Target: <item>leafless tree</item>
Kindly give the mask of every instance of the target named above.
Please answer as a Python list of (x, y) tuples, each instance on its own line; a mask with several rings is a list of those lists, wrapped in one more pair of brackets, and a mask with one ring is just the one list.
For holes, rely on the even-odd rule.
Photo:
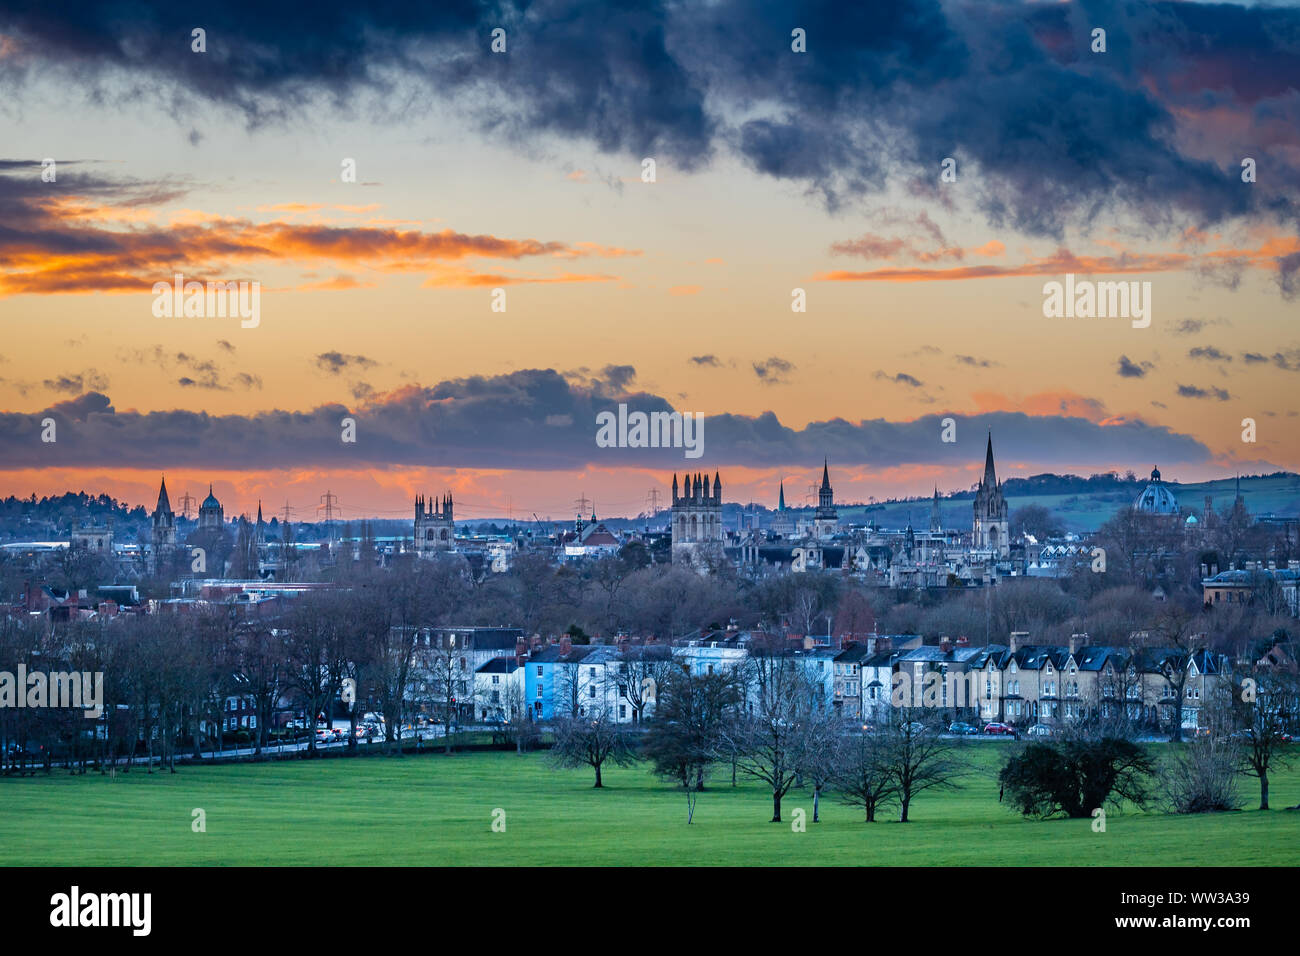
[(724, 669), (713, 673), (693, 675), (683, 669), (673, 669), (665, 675), (659, 686), (655, 714), (649, 722), (642, 749), (658, 776), (670, 780), (682, 788), (687, 802), (687, 824), (691, 824), (699, 793), (703, 790), (709, 768), (727, 753), (724, 744), (725, 729), (735, 718), (744, 698), (744, 686), (735, 669)]
[(592, 767), (595, 776), (594, 788), (603, 788), (602, 768), (607, 764), (629, 766), (635, 759), (627, 733), (618, 726), (602, 708), (595, 708), (584, 717), (561, 717), (553, 723), (555, 742), (549, 757), (556, 766), (568, 768), (583, 766)]
[(753, 707), (725, 730), (724, 743), (735, 756), (736, 766), (742, 774), (761, 781), (771, 788), (773, 807), (772, 823), (782, 822), (781, 807), (783, 798), (797, 783), (806, 765), (810, 725), (813, 721), (812, 688), (798, 659), (779, 650), (767, 652), (755, 648), (743, 666), (748, 698)]
[(1251, 669), (1238, 686), (1234, 689), (1235, 738), (1240, 744), (1240, 773), (1258, 779), (1260, 787), (1260, 810), (1269, 810), (1270, 773), (1290, 765), (1295, 760), (1295, 745), (1288, 742), (1285, 733), (1288, 724), (1295, 720), (1300, 692), (1300, 684), (1295, 673), (1280, 667), (1257, 665)]
[(929, 707), (894, 708), (883, 733), (893, 780), (896, 787), (900, 811), (900, 822), (909, 822), (910, 805), (918, 794), (931, 790), (951, 790), (957, 787), (956, 780), (965, 773), (965, 767), (956, 757), (956, 752), (950, 743), (940, 736), (942, 727), (937, 715)]
[(854, 729), (841, 737), (834, 751), (834, 785), (843, 803), (864, 808), (865, 822), (875, 822), (877, 812), (897, 800), (898, 787), (894, 772), (894, 764), (885, 733), (878, 729), (864, 729)]

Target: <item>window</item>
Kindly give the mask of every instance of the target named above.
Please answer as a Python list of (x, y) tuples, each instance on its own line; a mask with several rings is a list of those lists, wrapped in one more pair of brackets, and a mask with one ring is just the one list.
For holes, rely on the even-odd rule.
[(596, 698), (596, 687), (593, 685), (589, 685), (588, 689), (589, 691), (589, 698)]
[(536, 676), (540, 678), (543, 677), (544, 671), (543, 666), (539, 665), (536, 668)]
[(626, 716), (626, 706), (621, 704), (619, 706), (619, 718), (623, 720)]
[(540, 684), (537, 687), (537, 693), (536, 695), (539, 699), (543, 697), (543, 688)]
[(500, 676), (493, 673), (491, 683), (495, 685), (500, 683)]

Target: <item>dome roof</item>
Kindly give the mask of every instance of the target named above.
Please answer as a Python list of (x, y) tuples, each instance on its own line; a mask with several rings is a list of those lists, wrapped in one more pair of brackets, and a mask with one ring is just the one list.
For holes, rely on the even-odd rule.
[(201, 503), (201, 508), (206, 509), (215, 509), (220, 507), (220, 503), (215, 497), (212, 492), (212, 488), (210, 485), (209, 494), (205, 500)]
[(1143, 513), (1161, 515), (1175, 515), (1179, 513), (1179, 506), (1176, 497), (1161, 480), (1159, 470), (1153, 467), (1151, 482), (1134, 503), (1134, 509)]

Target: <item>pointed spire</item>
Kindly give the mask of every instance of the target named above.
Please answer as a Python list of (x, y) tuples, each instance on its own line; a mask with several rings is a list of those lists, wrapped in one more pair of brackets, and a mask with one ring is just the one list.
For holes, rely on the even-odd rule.
[(257, 523), (259, 526), (263, 523), (263, 519), (262, 504), (260, 498), (258, 504), (257, 519)]
[(721, 497), (721, 484), (719, 472), (715, 469), (714, 484), (714, 495), (719, 501)]
[(991, 489), (996, 488), (997, 484), (990, 430), (988, 438), (984, 476), (982, 485)]
[(824, 459), (824, 466), (821, 490), (826, 491), (830, 491), (830, 486), (828, 472), (828, 459)]
[(783, 479), (780, 483), (779, 499), (778, 504), (778, 511), (782, 511), (786, 510), (786, 505), (784, 496)]
[(171, 514), (171, 509), (165, 483), (165, 475), (163, 475), (160, 488), (156, 510), (158, 514)]

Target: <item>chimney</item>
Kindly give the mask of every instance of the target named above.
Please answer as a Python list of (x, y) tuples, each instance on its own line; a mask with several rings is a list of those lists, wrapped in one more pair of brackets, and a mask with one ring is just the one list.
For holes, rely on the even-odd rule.
[(1208, 568), (1207, 564), (1203, 562), (1200, 566), (1200, 572), (1203, 579), (1208, 577)]
[(967, 636), (961, 634), (956, 640), (956, 647), (969, 647), (969, 640)]
[(1014, 653), (1019, 647), (1022, 638), (1027, 639), (1029, 636), (1029, 632), (1011, 632), (1009, 639), (1009, 650)]
[(940, 652), (943, 654), (950, 654), (952, 651), (952, 643), (951, 638), (945, 635), (941, 638), (939, 646)]
[(892, 651), (892, 638), (888, 636), (880, 636), (875, 639), (874, 653), (884, 653)]
[(524, 638), (521, 636), (517, 638), (515, 650), (515, 659), (517, 665), (522, 666), (524, 661), (528, 655), (528, 645)]
[(1071, 655), (1076, 653), (1080, 644), (1079, 638), (1083, 636), (1086, 640), (1086, 635), (1082, 635), (1073, 633), (1069, 637), (1068, 650)]
[(1290, 559), (1288, 562), (1288, 570), (1300, 570), (1300, 560), (1294, 559)]
[(560, 651), (563, 656), (567, 656), (571, 653), (572, 645), (571, 636), (566, 633), (560, 638)]
[(1273, 560), (1268, 560), (1268, 570), (1272, 571), (1276, 569), (1276, 562)]

